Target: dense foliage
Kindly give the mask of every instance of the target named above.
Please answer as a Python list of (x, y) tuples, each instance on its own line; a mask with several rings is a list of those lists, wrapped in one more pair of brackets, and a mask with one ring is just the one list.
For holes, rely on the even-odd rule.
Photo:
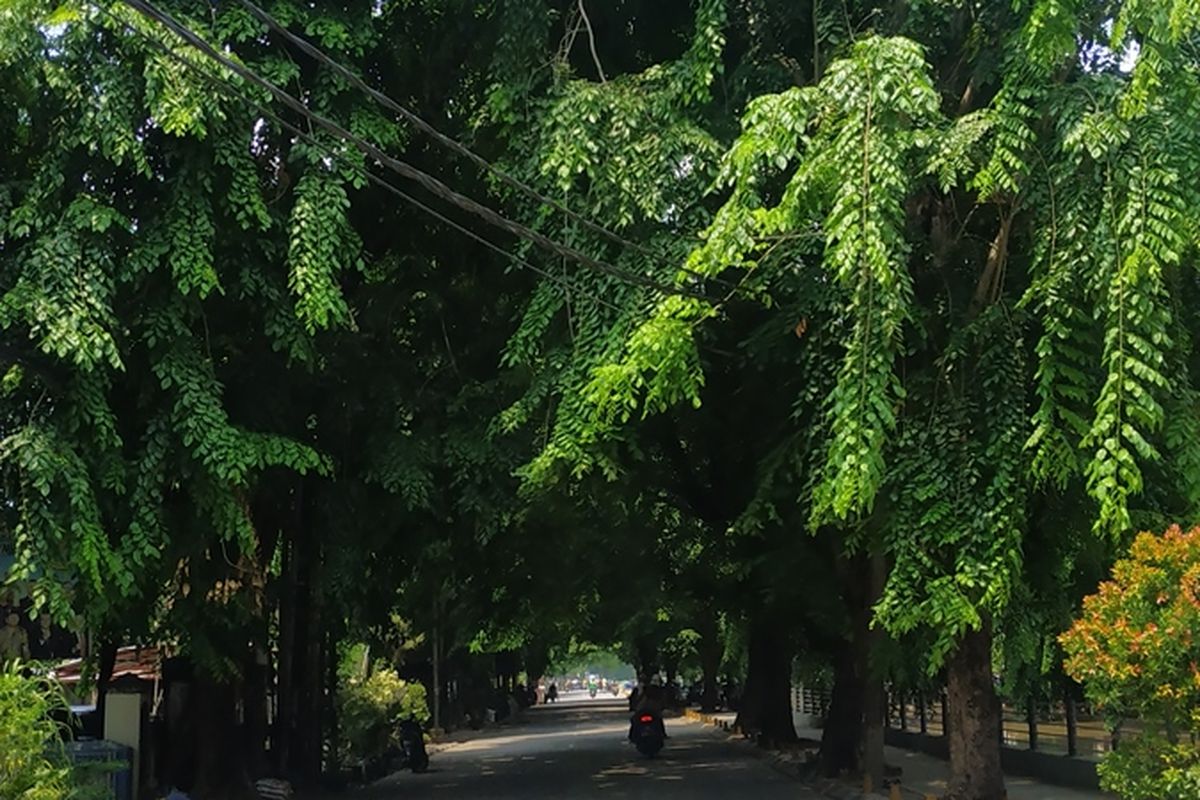
[(430, 719), (424, 688), (420, 684), (408, 683), (400, 679), (396, 672), (383, 664), (367, 673), (348, 678), (341, 688), (337, 697), (342, 736), (343, 757), (346, 763), (370, 762), (382, 758), (399, 746), (398, 724), (405, 720), (412, 720), (425, 725)]
[(59, 688), (45, 679), (26, 677), (19, 664), (9, 664), (0, 669), (0, 796), (14, 800), (66, 800), (73, 797), (73, 777), (62, 746), (62, 731), (51, 715), (66, 709), (66, 701)]
[(1135, 539), (1128, 558), (1120, 559), (1113, 568), (1112, 580), (1101, 584), (1097, 593), (1084, 599), (1083, 615), (1062, 638), (1068, 657), (1065, 665), (1069, 673), (1084, 684), (1088, 698), (1114, 718), (1134, 718), (1140, 721), (1138, 732), (1107, 758), (1100, 767), (1103, 787), (1124, 797), (1141, 800), (1195, 797), (1200, 788), (1200, 533), (1200, 527), (1185, 532), (1176, 526), (1160, 536), (1144, 532)]
[[(519, 660), (534, 673), (570, 642), (618, 643), (644, 672), (695, 658), (712, 682), (721, 664), (742, 659), (776, 699), (797, 645), (841, 665), (852, 695), (868, 693), (882, 662), (910, 675), (945, 673), (990, 708), (992, 633), (1000, 637), (1007, 676), (1053, 673), (1054, 639), (1094, 570), (1135, 529), (1200, 517), (1200, 386), (1196, 380), (1200, 159), (1200, 14), (1191, 0), (1042, 0), (579, 2), (540, 0), (271, 1), (269, 21), (247, 3), (155, 2), (229, 63), (221, 65), (132, 4), (14, 0), (0, 12), (0, 542), (18, 556), (14, 572), (63, 618), (78, 610), (106, 639), (169, 639), (215, 680), (255, 671), (275, 653), (287, 731), (319, 718), (326, 662), (350, 636), (399, 652), (394, 613), (427, 635), (414, 646), (426, 683), (445, 662), (462, 677), (491, 657), (492, 679), (514, 681)], [(956, 761), (951, 797), (999, 797), (998, 757), (978, 769)], [(321, 766), (321, 741), (298, 731), (293, 762)], [(412, 125), (414, 111), (452, 138), (430, 138)], [(379, 104), (348, 73), (391, 98)]]

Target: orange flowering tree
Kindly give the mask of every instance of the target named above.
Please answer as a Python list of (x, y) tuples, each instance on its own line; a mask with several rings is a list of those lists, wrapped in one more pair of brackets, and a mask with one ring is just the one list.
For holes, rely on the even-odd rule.
[(1135, 800), (1192, 800), (1200, 796), (1200, 526), (1185, 532), (1176, 526), (1161, 536), (1143, 532), (1136, 538), (1129, 557), (1115, 563), (1112, 580), (1101, 584), (1097, 593), (1084, 599), (1083, 616), (1060, 638), (1068, 656), (1065, 664), (1068, 674), (1084, 684), (1088, 698), (1112, 716), (1138, 717), (1143, 728), (1107, 758), (1100, 768), (1103, 788)]

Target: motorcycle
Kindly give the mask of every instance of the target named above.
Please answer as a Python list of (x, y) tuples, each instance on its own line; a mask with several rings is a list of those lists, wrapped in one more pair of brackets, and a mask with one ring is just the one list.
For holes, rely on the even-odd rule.
[(410, 768), (414, 773), (421, 773), (427, 771), (429, 764), (429, 757), (425, 747), (424, 733), (420, 724), (413, 720), (405, 720), (400, 723), (399, 728), (400, 750), (400, 769)]
[(661, 717), (647, 710), (633, 715), (630, 737), (640, 753), (648, 757), (654, 757), (664, 746), (665, 731)]
[(589, 687), (589, 696), (593, 699), (597, 697), (598, 690), (596, 686), (594, 685)]

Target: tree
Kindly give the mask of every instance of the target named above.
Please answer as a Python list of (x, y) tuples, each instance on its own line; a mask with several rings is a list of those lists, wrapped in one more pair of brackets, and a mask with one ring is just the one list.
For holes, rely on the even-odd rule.
[(66, 710), (66, 699), (60, 688), (47, 679), (27, 676), (22, 665), (7, 663), (0, 666), (0, 745), (4, 753), (3, 770), (0, 774), (0, 788), (5, 796), (25, 800), (63, 800), (74, 795), (74, 779), (61, 741), (62, 729), (52, 716)]
[[(894, 634), (933, 633), (929, 670), (946, 664), (953, 711), (951, 798), (994, 798), (1003, 793), (991, 666), (993, 628), (1022, 580), (1022, 548), (1035, 492), (1052, 500), (1069, 485), (1084, 483), (1098, 533), (1126, 531), (1139, 502), (1146, 508), (1195, 509), (1195, 446), (1194, 381), (1187, 370), (1195, 326), (1176, 312), (1194, 298), (1194, 229), (1187, 221), (1196, 183), (1194, 47), (1197, 19), (1179, 3), (1077, 4), (1048, 0), (1011, 6), (925, 7), (920, 13), (863, 3), (822, 14), (788, 77), (797, 85), (750, 99), (717, 180), (724, 198), (679, 277), (683, 284), (743, 274), (746, 286), (772, 297), (797, 279), (829, 286), (810, 314), (778, 314), (778, 331), (795, 329), (835, 375), (831, 388), (809, 401), (821, 458), (797, 500), (812, 524), (842, 527), (849, 547), (886, 553), (892, 565), (876, 618)], [(731, 320), (723, 305), (689, 297), (659, 297), (640, 325), (614, 326), (605, 346), (562, 382), (555, 438), (541, 459), (607, 469), (604, 459), (580, 447), (620, 437), (640, 407), (650, 414), (705, 400), (705, 330)], [(587, 174), (596, 214), (618, 186), (582, 158), (561, 175)], [(569, 117), (561, 100), (547, 122), (586, 153), (588, 118)], [(699, 147), (683, 176), (656, 176), (657, 187), (704, 179), (708, 151)], [(617, 96), (603, 85), (566, 89), (574, 98)], [(788, 16), (761, 4), (762, 19), (783, 23)], [(642, 221), (675, 220), (662, 207)], [(667, 120), (692, 120), (685, 105)], [(694, 230), (686, 218), (676, 223), (677, 235)]]
[[(343, 634), (378, 629), (398, 610), (447, 652), (504, 650), (510, 679), (521, 648), (536, 665), (555, 644), (623, 622), (648, 666), (682, 629), (705, 632), (745, 619), (751, 674), (778, 640), (827, 649), (851, 687), (842, 745), (878, 730), (881, 629), (947, 673), (954, 701), (952, 797), (991, 800), (1002, 793), (991, 664), (994, 636), (1016, 643), (1013, 598), (1036, 597), (1048, 621), (1074, 601), (1025, 563), (1032, 548), (1054, 554), (1052, 575), (1089, 548), (1089, 529), (1116, 542), (1146, 516), (1192, 518), (1200, 506), (1200, 436), (1194, 368), (1198, 165), (1197, 17), (1187, 0), (931, 3), (628, 0), (598, 8), (514, 0), (480, 9), (455, 0), (271, 4), (278, 20), (497, 165), (489, 169), (410, 130), (338, 70), (237, 3), (161, 2), (215, 49), (301, 98), (288, 105), (122, 5), (17, 1), (0, 11), (0, 470), (7, 497), (0, 523), (55, 609), (86, 608), (94, 625), (175, 639), (201, 667), (217, 727), (233, 720), (235, 675), (256, 675), (247, 707), (262, 721), (273, 616), (278, 610), (283, 766), (320, 770), (331, 659)], [(395, 154), (524, 223), (498, 232), (422, 179), (420, 214), (379, 180)], [(645, 566), (632, 593), (611, 590), (627, 573), (587, 563), (596, 537), (610, 537)], [(538, 544), (563, 524), (571, 581), (541, 581), (556, 563)], [(783, 658), (777, 659), (760, 718), (782, 720)], [(799, 568), (830, 581), (819, 603), (795, 590)], [(317, 111), (385, 155), (368, 157), (314, 118)], [(246, 788), (236, 754), (211, 766), (222, 782)], [(750, 620), (757, 599), (778, 610), (784, 626)], [(547, 257), (507, 236), (565, 244)]]
[(1067, 653), (1066, 670), (1084, 685), (1088, 698), (1112, 720), (1134, 717), (1142, 723), (1140, 731), (1107, 756), (1100, 766), (1102, 787), (1125, 798), (1182, 798), (1194, 796), (1200, 787), (1200, 756), (1196, 750), (1200, 729), (1200, 565), (1200, 527), (1185, 532), (1176, 525), (1161, 536), (1142, 532), (1135, 540), (1128, 557), (1116, 561), (1111, 580), (1101, 584), (1098, 592), (1084, 599), (1082, 617), (1060, 638)]

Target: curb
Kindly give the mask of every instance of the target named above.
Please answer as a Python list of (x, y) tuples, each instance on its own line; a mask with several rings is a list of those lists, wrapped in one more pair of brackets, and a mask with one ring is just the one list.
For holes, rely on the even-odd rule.
[(738, 733), (736, 726), (732, 725), (726, 720), (718, 719), (714, 714), (703, 713), (691, 708), (684, 709), (683, 716), (686, 718), (719, 728), (727, 732)]

